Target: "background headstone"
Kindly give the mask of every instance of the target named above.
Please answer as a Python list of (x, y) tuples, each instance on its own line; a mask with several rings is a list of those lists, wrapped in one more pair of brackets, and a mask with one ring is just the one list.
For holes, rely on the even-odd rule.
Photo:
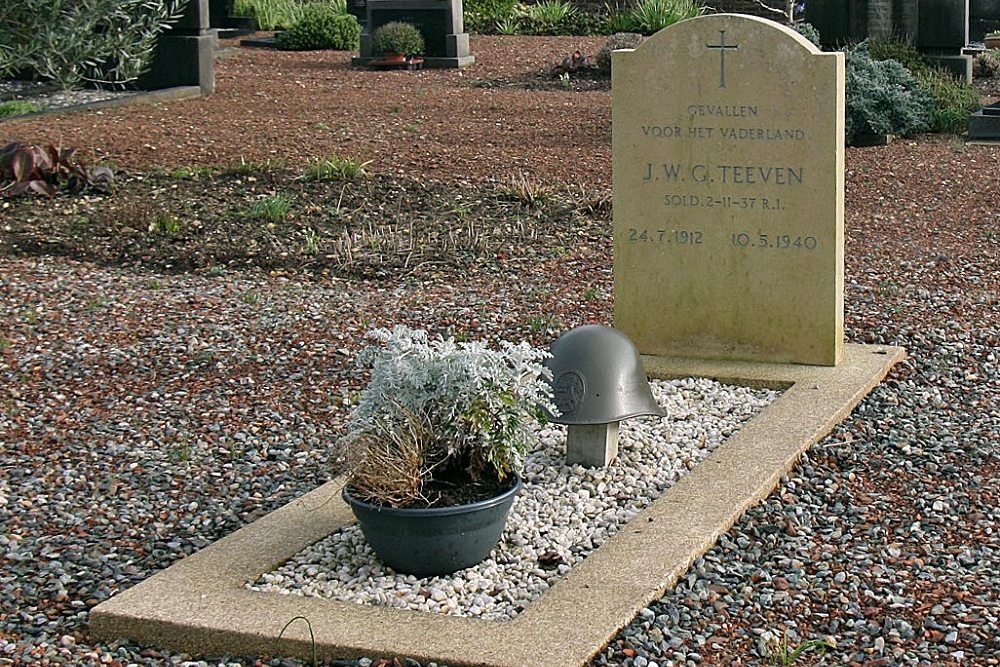
[(678, 23), (647, 39), (637, 50), (613, 52), (613, 129), (615, 325), (645, 354), (832, 365), (839, 363), (843, 345), (843, 231), (844, 55), (822, 52), (792, 30), (765, 19), (720, 13)]
[(971, 82), (972, 58), (963, 51), (969, 43), (970, 0), (809, 0), (805, 7), (804, 20), (810, 23), (819, 31), (822, 42), (827, 48), (838, 48), (870, 38), (899, 38), (913, 45), (934, 63), (951, 71), (957, 76)]
[(203, 96), (214, 92), (214, 66), (217, 35), (209, 26), (209, 0), (189, 0), (179, 20), (158, 36), (150, 69), (136, 81), (136, 86), (141, 89), (154, 90), (182, 86), (200, 86)]
[(380, 26), (393, 21), (412, 23), (420, 31), (425, 43), (424, 67), (437, 68), (461, 68), (475, 63), (469, 47), (469, 35), (464, 30), (464, 24), (462, 0), (368, 0), (365, 7), (366, 18), (360, 40), (360, 55), (351, 61), (356, 65), (367, 65), (375, 56), (372, 49), (372, 35)]
[(256, 31), (256, 20), (251, 17), (238, 17), (233, 15), (234, 7), (234, 0), (209, 0), (209, 20), (210, 28), (216, 30), (218, 38), (230, 38), (250, 34)]
[(1000, 0), (970, 0), (970, 12), (969, 35), (972, 41), (982, 42), (986, 34), (1000, 29)]

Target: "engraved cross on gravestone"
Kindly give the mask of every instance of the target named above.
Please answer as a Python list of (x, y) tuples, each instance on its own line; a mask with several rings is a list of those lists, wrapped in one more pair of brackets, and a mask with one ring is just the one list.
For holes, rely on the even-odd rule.
[(727, 45), (725, 42), (725, 30), (720, 28), (720, 43), (716, 45), (706, 44), (707, 49), (712, 49), (719, 50), (720, 54), (720, 81), (719, 88), (726, 88), (725, 79), (725, 56), (727, 50), (739, 50), (739, 45)]

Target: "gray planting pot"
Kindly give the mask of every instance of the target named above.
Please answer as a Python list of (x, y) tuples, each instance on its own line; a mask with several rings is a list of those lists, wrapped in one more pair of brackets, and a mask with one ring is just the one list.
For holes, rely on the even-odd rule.
[(446, 507), (416, 508), (392, 508), (371, 504), (354, 498), (345, 486), (341, 495), (352, 509), (367, 540), (380, 560), (398, 572), (422, 577), (448, 574), (475, 565), (487, 558), (498, 542), (506, 522), (507, 515), (523, 483), (517, 478), (512, 488), (493, 498), (470, 504)]

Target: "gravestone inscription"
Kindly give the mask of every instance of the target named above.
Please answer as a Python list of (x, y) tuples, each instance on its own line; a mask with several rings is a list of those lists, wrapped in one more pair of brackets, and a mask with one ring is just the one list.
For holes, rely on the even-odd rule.
[(742, 15), (718, 14), (676, 23), (646, 40), (637, 50), (613, 52), (613, 131), (615, 324), (645, 354), (824, 365), (839, 364), (843, 347), (844, 54), (822, 52), (792, 30), (771, 21)]

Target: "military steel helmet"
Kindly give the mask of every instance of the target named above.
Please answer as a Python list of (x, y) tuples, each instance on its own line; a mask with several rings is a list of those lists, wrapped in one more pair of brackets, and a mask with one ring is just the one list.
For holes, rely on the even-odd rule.
[(601, 325), (586, 325), (571, 330), (560, 337), (550, 346), (551, 358), (545, 363), (552, 373), (553, 402), (561, 414), (552, 417), (553, 422), (572, 425), (604, 424), (642, 415), (665, 416), (665, 411), (654, 400), (636, 347), (624, 334), (612, 328)]

